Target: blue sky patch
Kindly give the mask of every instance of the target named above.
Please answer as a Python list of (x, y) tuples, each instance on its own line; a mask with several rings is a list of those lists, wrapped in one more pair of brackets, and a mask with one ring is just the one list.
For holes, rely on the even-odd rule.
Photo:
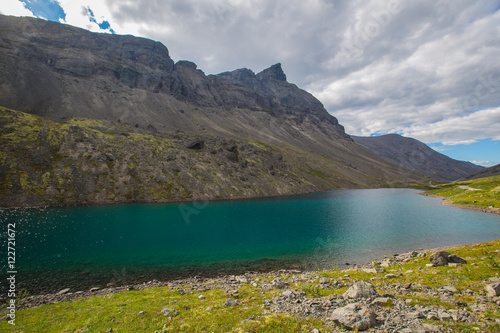
[(66, 17), (66, 14), (63, 9), (57, 1), (53, 0), (20, 0), (21, 3), (23, 3), (24, 7), (33, 13), (36, 17), (45, 19), (50, 21), (61, 22), (65, 21)]
[(94, 13), (90, 8), (91, 7), (88, 7), (86, 8), (89, 19), (89, 21), (98, 25), (100, 29), (109, 31), (110, 33), (115, 34), (115, 32), (111, 27), (109, 22), (105, 20), (99, 23), (95, 18), (95, 14)]

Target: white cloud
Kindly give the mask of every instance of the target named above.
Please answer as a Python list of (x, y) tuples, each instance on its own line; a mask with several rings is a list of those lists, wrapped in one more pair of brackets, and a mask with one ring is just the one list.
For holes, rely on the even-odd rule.
[(479, 140), (491, 138), (494, 140), (500, 140), (500, 108), (493, 108), (475, 112), (464, 116), (451, 118), (428, 124), (415, 124), (401, 130), (401, 134), (415, 138), (424, 142), (441, 142), (446, 145), (473, 144)]
[(491, 162), (489, 161), (471, 161), (471, 163), (478, 165), (484, 166), (486, 167), (493, 166)]
[(29, 10), (25, 8), (23, 4), (17, 0), (2, 0), (2, 4), (0, 8), (0, 14), (16, 16), (27, 16), (34, 17), (34, 15)]

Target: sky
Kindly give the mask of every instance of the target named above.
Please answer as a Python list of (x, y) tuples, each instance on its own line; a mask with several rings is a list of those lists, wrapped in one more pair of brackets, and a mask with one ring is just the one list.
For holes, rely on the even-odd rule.
[(488, 166), (500, 164), (500, 0), (295, 0), (21, 0), (2, 0), (1, 14), (20, 16), (33, 16), (76, 26), (96, 32), (137, 35), (162, 42), (168, 49), (173, 60), (191, 60), (208, 75), (247, 67), (256, 73), (280, 61), (289, 81), (313, 94), (351, 135), (370, 136), (394, 133), (416, 138), (438, 151), (453, 158)]

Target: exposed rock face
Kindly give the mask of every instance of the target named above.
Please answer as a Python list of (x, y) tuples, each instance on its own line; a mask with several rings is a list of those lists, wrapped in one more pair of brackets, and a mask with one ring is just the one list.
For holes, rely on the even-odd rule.
[(413, 139), (394, 134), (372, 137), (360, 137), (352, 136), (354, 141), (381, 157), (385, 158), (403, 168), (422, 173), (434, 178), (444, 181), (451, 181), (459, 179), (484, 169), (483, 167), (467, 162), (455, 160), (437, 152), (418, 140)]

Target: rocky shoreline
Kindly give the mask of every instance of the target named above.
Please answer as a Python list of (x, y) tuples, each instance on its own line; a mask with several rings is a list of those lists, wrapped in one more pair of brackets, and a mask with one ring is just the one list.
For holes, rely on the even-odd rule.
[[(263, 293), (270, 290), (279, 290), (277, 296), (264, 300), (263, 315), (272, 314), (286, 314), (306, 318), (314, 318), (325, 322), (332, 332), (341, 332), (346, 328), (359, 331), (366, 330), (374, 332), (443, 332), (450, 331), (439, 323), (460, 323), (475, 324), (486, 329), (487, 324), (500, 325), (500, 319), (485, 318), (484, 313), (491, 307), (500, 307), (500, 277), (495, 276), (483, 281), (483, 287), (480, 291), (460, 290), (452, 285), (443, 285), (439, 287), (430, 287), (417, 281), (410, 283), (396, 283), (398, 277), (415, 273), (414, 271), (398, 272), (390, 268), (424, 258), (426, 259), (417, 271), (424, 272), (438, 266), (456, 267), (467, 264), (467, 260), (443, 251), (433, 249), (397, 254), (379, 261), (375, 261), (370, 265), (355, 265), (349, 269), (339, 270), (336, 278), (329, 277), (322, 271), (304, 272), (297, 270), (284, 270), (267, 273), (248, 272), (242, 275), (231, 275), (214, 278), (204, 278), (196, 276), (191, 278), (167, 282), (163, 282), (155, 280), (140, 284), (113, 288), (92, 288), (87, 291), (73, 291), (64, 289), (55, 294), (32, 296), (24, 299), (21, 305), (24, 309), (83, 298), (160, 287), (165, 287), (178, 292), (182, 295), (198, 293), (201, 300), (204, 292), (217, 288), (224, 290), (228, 297), (225, 306), (238, 306), (241, 301), (238, 290), (246, 285)], [(414, 298), (430, 297), (440, 300), (441, 305), (418, 305)], [(327, 296), (314, 295), (314, 290), (333, 291), (339, 290), (343, 293), (333, 293)], [(369, 283), (354, 277), (358, 273), (370, 274)], [(313, 292), (306, 293), (303, 289), (293, 288), (298, 285), (309, 285)], [(478, 266), (473, 261), (469, 265)], [(165, 316), (173, 314), (166, 311)], [(376, 283), (384, 280), (383, 284)]]

